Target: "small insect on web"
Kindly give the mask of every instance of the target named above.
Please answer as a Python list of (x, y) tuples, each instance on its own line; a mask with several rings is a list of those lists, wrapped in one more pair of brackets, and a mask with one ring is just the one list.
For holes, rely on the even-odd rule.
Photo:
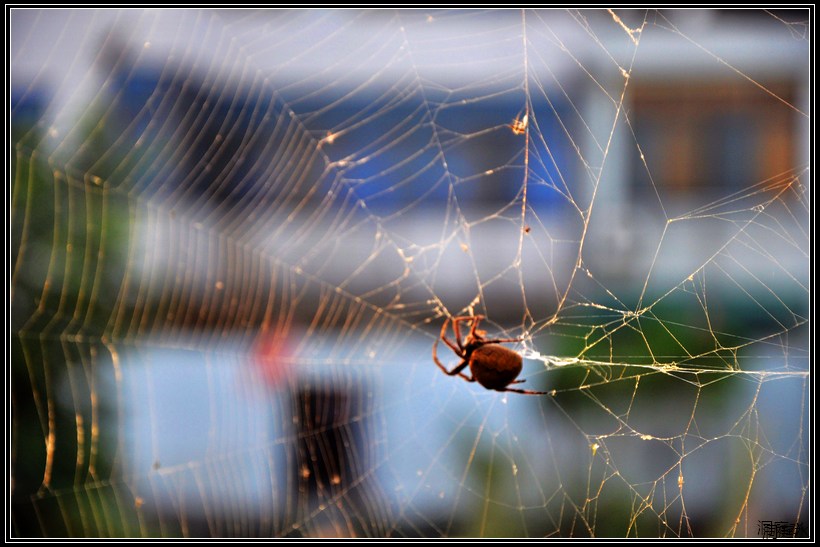
[[(484, 316), (478, 315), (475, 316), (461, 316), (446, 320), (441, 329), (440, 338), (463, 360), (450, 372), (439, 360), (437, 354), (438, 338), (434, 343), (432, 353), (434, 361), (440, 369), (450, 376), (458, 376), (469, 382), (477, 382), (488, 389), (504, 392), (513, 392), (531, 395), (541, 395), (549, 392), (515, 389), (507, 387), (512, 384), (522, 383), (526, 380), (515, 380), (522, 369), (522, 355), (499, 344), (522, 341), (522, 338), (506, 339), (484, 339), (485, 332), (476, 329)], [(471, 329), (463, 343), (459, 324), (466, 321), (472, 321)], [(447, 326), (451, 324), (455, 337), (455, 344), (446, 337)], [(462, 372), (468, 365), (473, 377), (468, 376)]]
[(520, 135), (525, 133), (528, 125), (528, 114), (524, 114), (523, 117), (519, 117), (520, 113), (513, 121), (509, 126), (515, 135)]

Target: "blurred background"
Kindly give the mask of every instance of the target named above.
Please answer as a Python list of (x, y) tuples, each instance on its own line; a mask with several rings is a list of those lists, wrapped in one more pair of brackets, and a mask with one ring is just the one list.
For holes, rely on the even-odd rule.
[[(339, 537), (471, 536), (632, 537), (807, 535), (809, 458), (810, 10), (597, 10), (491, 11), (74, 10), (14, 8), (9, 11), (10, 107), (10, 460), (11, 536), (20, 537)], [(490, 337), (522, 338), (524, 388), (549, 391), (545, 397), (495, 392), (444, 374), (433, 364), (431, 350), (448, 316), (482, 314)], [(438, 353), (450, 367), (461, 361), (442, 343)]]

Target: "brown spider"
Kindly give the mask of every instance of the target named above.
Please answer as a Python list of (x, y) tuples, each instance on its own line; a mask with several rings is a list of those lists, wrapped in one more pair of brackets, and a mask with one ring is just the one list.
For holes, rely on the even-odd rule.
[[(488, 389), (504, 392), (513, 392), (531, 395), (549, 394), (546, 392), (507, 388), (512, 384), (522, 383), (526, 380), (515, 380), (522, 369), (522, 357), (517, 353), (498, 344), (523, 341), (519, 339), (493, 339), (487, 340), (482, 337), (486, 332), (477, 330), (478, 324), (484, 317), (483, 315), (455, 317), (444, 322), (439, 336), (462, 360), (451, 372), (439, 361), (437, 354), (438, 338), (434, 343), (432, 353), (434, 361), (440, 369), (450, 376), (458, 376), (469, 382), (477, 382)], [(472, 320), (470, 332), (462, 343), (459, 323)], [(446, 337), (446, 331), (451, 322), (456, 340), (455, 344)], [(461, 371), (469, 365), (473, 377), (469, 377)]]

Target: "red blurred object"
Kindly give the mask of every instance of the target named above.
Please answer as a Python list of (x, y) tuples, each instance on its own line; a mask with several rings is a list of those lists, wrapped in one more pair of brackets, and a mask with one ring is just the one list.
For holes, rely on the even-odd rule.
[(271, 330), (263, 328), (259, 334), (252, 350), (253, 361), (257, 366), (264, 381), (272, 387), (280, 387), (286, 384), (293, 371), (294, 360), (288, 342), (287, 331), (275, 329)]

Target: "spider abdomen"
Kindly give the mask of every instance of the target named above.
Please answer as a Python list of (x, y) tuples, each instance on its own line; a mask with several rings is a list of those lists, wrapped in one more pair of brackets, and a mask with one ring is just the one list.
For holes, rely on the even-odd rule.
[(469, 364), (472, 375), (476, 381), (487, 389), (502, 390), (517, 378), (522, 369), (522, 357), (514, 351), (497, 344), (485, 344), (472, 351)]

